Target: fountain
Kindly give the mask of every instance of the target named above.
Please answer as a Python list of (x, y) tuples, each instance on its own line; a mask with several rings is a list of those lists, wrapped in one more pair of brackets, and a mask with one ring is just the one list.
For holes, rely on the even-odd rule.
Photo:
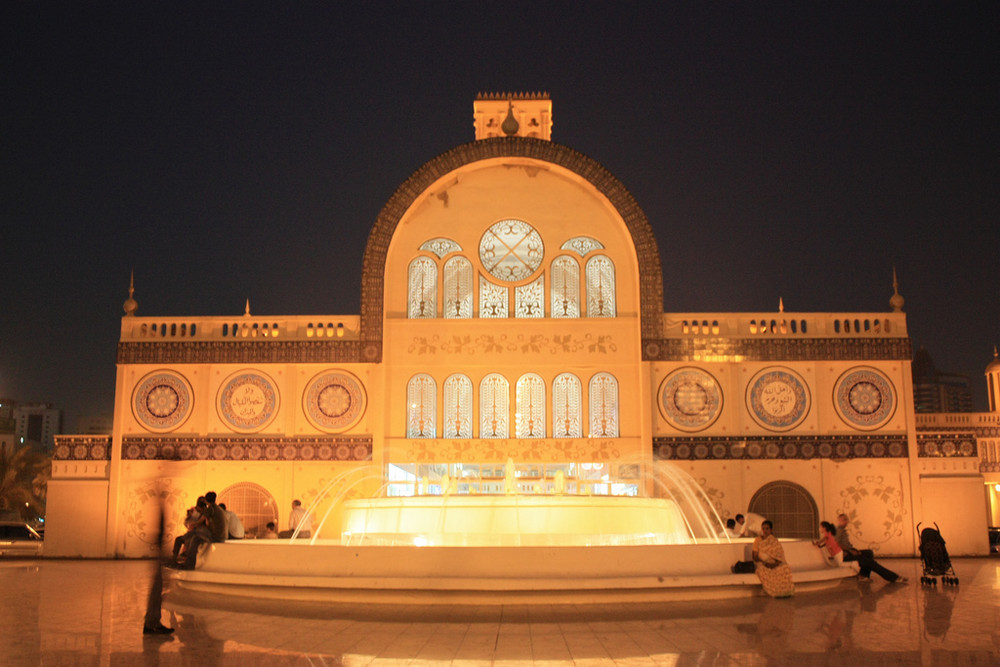
[[(730, 565), (746, 558), (750, 541), (726, 538), (711, 504), (691, 478), (671, 464), (656, 464), (658, 498), (594, 494), (594, 486), (570, 485), (562, 469), (544, 482), (519, 482), (514, 461), (508, 460), (492, 494), (459, 493), (459, 479), (443, 472), (434, 484), (426, 477), (413, 475), (406, 494), (344, 500), (348, 492), (360, 479), (371, 479), (372, 473), (346, 473), (330, 481), (309, 508), (310, 514), (326, 500), (332, 500), (310, 539), (252, 540), (214, 544), (199, 558), (197, 570), (175, 575), (181, 588), (245, 596), (390, 604), (455, 604), (656, 602), (666, 600), (742, 597), (761, 593), (755, 574), (731, 574)], [(830, 567), (809, 541), (788, 540), (783, 545), (799, 590), (832, 587), (854, 571)], [(333, 511), (341, 512), (341, 533), (332, 537), (323, 534)]]

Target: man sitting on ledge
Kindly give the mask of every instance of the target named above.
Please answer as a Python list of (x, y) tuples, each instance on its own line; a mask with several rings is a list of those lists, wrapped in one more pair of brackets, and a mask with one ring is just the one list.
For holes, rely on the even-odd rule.
[(854, 547), (850, 539), (847, 529), (849, 518), (846, 514), (840, 513), (837, 519), (837, 530), (835, 538), (837, 542), (843, 550), (845, 562), (856, 561), (860, 565), (859, 581), (870, 581), (870, 575), (873, 571), (890, 583), (906, 583), (907, 579), (879, 564), (874, 558), (873, 551), (868, 549), (860, 550)]

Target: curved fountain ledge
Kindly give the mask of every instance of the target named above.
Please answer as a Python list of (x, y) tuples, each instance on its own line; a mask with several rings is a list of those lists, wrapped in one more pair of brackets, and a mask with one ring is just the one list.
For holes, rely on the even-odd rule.
[[(602, 546), (346, 546), (337, 541), (246, 540), (211, 545), (199, 558), (197, 570), (174, 573), (176, 584), (185, 589), (239, 596), (321, 601), (393, 604), (576, 604), (734, 598), (763, 595), (757, 575), (730, 573), (731, 564), (743, 559), (751, 540), (716, 544)], [(807, 541), (782, 541), (798, 592), (832, 588), (856, 572), (850, 568), (828, 566), (815, 546)]]

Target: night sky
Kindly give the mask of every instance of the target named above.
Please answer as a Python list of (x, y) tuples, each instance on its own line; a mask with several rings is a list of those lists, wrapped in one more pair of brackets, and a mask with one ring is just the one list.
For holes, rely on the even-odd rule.
[(112, 411), (119, 320), (133, 267), (140, 316), (240, 315), (248, 297), (254, 315), (359, 314), (360, 271), (367, 235), (382, 205), (419, 165), (473, 137), (472, 104), (477, 91), (549, 91), (553, 100), (553, 139), (602, 163), (629, 188), (655, 228), (664, 267), (665, 311), (776, 311), (781, 296), (787, 311), (889, 311), (892, 266), (896, 266), (914, 347), (927, 346), (940, 370), (969, 374), (980, 410), (985, 408), (983, 370), (1000, 340), (1000, 140), (1000, 3), (556, 3), (228, 3), (141, 2), (108, 6), (11, 1), (2, 8), (0, 260), (0, 397), (53, 403), (73, 417)]

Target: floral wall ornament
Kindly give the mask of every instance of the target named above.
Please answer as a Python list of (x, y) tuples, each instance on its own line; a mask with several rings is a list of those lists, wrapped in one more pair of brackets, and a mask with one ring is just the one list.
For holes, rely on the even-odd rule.
[(184, 531), (182, 519), (189, 503), (187, 491), (175, 486), (172, 478), (168, 477), (150, 482), (131, 488), (128, 493), (124, 513), (125, 537), (140, 542), (143, 550), (151, 554), (159, 554), (161, 544), (157, 542), (159, 527), (159, 513), (163, 512), (163, 531), (162, 540), (164, 544), (171, 544), (176, 536)]
[[(862, 475), (856, 477), (854, 482), (840, 491), (842, 512), (848, 517), (852, 542), (859, 548), (871, 548), (876, 551), (883, 545), (891, 540), (902, 536), (905, 528), (904, 520), (908, 512), (904, 500), (902, 478), (888, 480), (882, 475)], [(860, 519), (861, 516), (867, 517), (863, 523)], [(875, 517), (881, 517), (881, 521), (875, 521)]]

